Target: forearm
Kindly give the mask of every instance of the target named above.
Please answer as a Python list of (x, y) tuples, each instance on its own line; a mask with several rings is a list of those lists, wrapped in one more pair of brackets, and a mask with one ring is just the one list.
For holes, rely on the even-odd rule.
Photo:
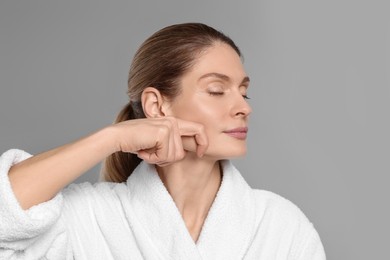
[(62, 189), (106, 157), (116, 151), (114, 129), (111, 127), (107, 127), (77, 141), (57, 148), (32, 157), (13, 166), (9, 172), (9, 177), (11, 185), (15, 195), (23, 209), (27, 209), (34, 205), (50, 200)]

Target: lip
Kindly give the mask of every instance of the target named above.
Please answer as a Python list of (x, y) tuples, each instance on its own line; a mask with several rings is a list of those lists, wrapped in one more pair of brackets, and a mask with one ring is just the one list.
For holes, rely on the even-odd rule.
[(241, 140), (245, 140), (247, 136), (248, 128), (246, 127), (240, 127), (236, 128), (224, 131), (223, 132), (230, 136)]

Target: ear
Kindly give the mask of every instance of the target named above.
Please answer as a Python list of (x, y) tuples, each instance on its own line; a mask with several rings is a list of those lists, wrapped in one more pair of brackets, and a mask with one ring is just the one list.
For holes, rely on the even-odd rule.
[(151, 87), (148, 87), (143, 90), (141, 97), (141, 100), (144, 113), (147, 118), (154, 118), (161, 117), (165, 116), (165, 112), (164, 114), (162, 107), (163, 106), (164, 100), (160, 92), (155, 88)]

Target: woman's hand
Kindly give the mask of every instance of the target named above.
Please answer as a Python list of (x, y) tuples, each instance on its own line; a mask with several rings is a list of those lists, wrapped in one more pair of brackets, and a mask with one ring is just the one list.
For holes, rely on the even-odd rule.
[(194, 152), (200, 157), (203, 156), (208, 146), (208, 142), (203, 125), (193, 122), (183, 120), (172, 117), (164, 117), (160, 118), (154, 118), (130, 120), (118, 123), (112, 126), (117, 130), (117, 151), (127, 152), (136, 154), (142, 159), (149, 163), (164, 166), (179, 160), (183, 159), (187, 151)]
[(182, 159), (187, 151), (196, 152), (198, 156), (202, 156), (206, 151), (208, 144), (207, 138), (203, 126), (199, 124), (169, 117), (164, 118), (138, 119), (126, 121), (111, 125), (85, 137), (73, 142), (34, 156), (11, 167), (9, 174), (9, 179), (16, 197), (23, 209), (27, 209), (52, 198), (62, 189), (99, 162), (114, 152), (120, 151), (134, 153), (147, 162), (163, 166)]

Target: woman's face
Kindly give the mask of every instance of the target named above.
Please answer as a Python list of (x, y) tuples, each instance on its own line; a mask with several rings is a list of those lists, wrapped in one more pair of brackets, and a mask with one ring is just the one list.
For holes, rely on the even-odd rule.
[(209, 141), (209, 147), (204, 155), (220, 160), (240, 156), (246, 154), (246, 134), (248, 123), (248, 116), (252, 110), (246, 100), (247, 90), (249, 83), (249, 79), (245, 72), (240, 58), (236, 52), (228, 45), (224, 43), (217, 43), (212, 47), (208, 48), (197, 60), (192, 69), (183, 76), (181, 80), (182, 91), (171, 104), (170, 109), (173, 116), (185, 120), (197, 122), (203, 124)]

